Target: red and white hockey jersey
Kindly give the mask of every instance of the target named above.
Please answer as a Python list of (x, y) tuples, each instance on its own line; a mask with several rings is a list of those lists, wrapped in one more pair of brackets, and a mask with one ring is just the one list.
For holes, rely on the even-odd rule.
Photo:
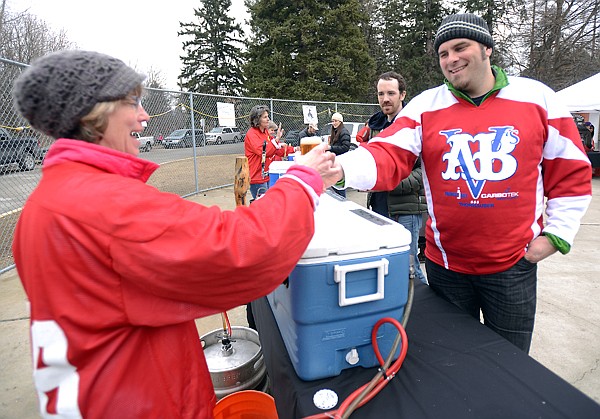
[[(364, 190), (391, 190), (409, 173), (417, 156), (421, 153), (429, 216), (426, 234), (427, 239), (426, 254), (432, 261), (454, 271), (469, 274), (487, 274), (503, 271), (515, 264), (525, 253), (528, 243), (542, 232), (552, 233), (571, 245), (591, 198), (591, 166), (583, 150), (577, 129), (570, 114), (551, 89), (539, 82), (524, 78), (508, 77), (508, 81), (478, 106), (454, 95), (446, 85), (426, 91), (416, 97), (404, 108), (391, 126), (356, 151), (337, 157), (344, 170), (346, 186)], [(504, 73), (499, 69), (500, 80), (506, 80)]]

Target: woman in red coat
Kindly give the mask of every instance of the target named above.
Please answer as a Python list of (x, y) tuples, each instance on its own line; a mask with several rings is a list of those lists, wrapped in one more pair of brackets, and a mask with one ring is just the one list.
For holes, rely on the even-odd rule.
[(342, 173), (332, 167), (333, 155), (321, 147), (299, 159), (300, 164), (291, 167), (266, 196), (249, 207), (240, 207), (233, 211), (222, 211), (217, 207), (207, 207), (161, 191), (144, 183), (159, 165), (137, 157), (139, 144), (135, 134), (141, 132), (149, 117), (141, 104), (143, 76), (117, 59), (91, 51), (58, 51), (36, 60), (17, 79), (14, 86), (15, 106), (34, 128), (56, 139), (44, 159), (42, 180), (24, 205), (15, 233), (13, 252), (18, 273), (30, 303), (34, 380), (40, 401), (42, 416), (77, 418), (212, 418), (216, 399), (194, 319), (225, 311), (271, 292), (293, 269), (314, 234), (314, 210), (324, 186), (331, 185)]
[(272, 139), (269, 133), (269, 107), (262, 105), (257, 105), (251, 109), (249, 117), (251, 127), (248, 131), (245, 138), (245, 154), (248, 159), (250, 180), (250, 189), (253, 199), (256, 199), (260, 192), (261, 196), (268, 189), (269, 179), (269, 166), (276, 156), (281, 157), (285, 154), (289, 154), (290, 148), (293, 152), (293, 147), (288, 147), (283, 143), (279, 143), (276, 139)]

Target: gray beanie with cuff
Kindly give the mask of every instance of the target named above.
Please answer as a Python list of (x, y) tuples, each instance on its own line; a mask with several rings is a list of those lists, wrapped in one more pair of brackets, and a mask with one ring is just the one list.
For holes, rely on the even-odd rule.
[(51, 53), (35, 60), (16, 80), (13, 87), (13, 95), (15, 106), (32, 127), (54, 138), (70, 138), (78, 129), (81, 118), (88, 114), (97, 103), (123, 99), (145, 79), (144, 75), (138, 73), (120, 60), (98, 52), (75, 50), (67, 50)]
[(493, 48), (494, 42), (487, 24), (484, 19), (476, 15), (469, 13), (463, 14), (456, 14), (448, 16), (442, 20), (441, 24), (437, 31), (434, 42), (434, 50), (437, 55), (440, 45), (452, 39), (465, 38), (476, 41), (488, 47)]

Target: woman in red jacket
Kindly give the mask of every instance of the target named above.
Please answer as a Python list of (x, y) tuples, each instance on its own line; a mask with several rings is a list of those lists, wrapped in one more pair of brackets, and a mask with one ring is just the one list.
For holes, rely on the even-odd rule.
[(15, 233), (13, 252), (18, 272), (30, 302), (34, 382), (39, 395), (42, 416), (77, 418), (212, 418), (216, 399), (194, 319), (225, 311), (271, 292), (293, 269), (314, 233), (313, 211), (324, 186), (330, 185), (341, 174), (332, 167), (333, 155), (321, 147), (299, 159), (303, 165), (292, 166), (265, 197), (250, 206), (228, 211), (205, 207), (144, 184), (158, 164), (137, 158), (139, 142), (134, 134), (140, 132), (149, 118), (141, 103), (143, 76), (113, 57), (89, 51), (60, 51), (35, 60), (14, 83), (15, 106), (34, 128), (56, 139), (46, 155), (41, 181), (24, 206)]
[(250, 193), (255, 200), (261, 191), (261, 195), (268, 189), (269, 179), (269, 166), (276, 156), (281, 157), (287, 152), (289, 155), (289, 149), (294, 149), (283, 143), (279, 143), (276, 139), (272, 139), (269, 133), (269, 107), (262, 105), (257, 105), (252, 108), (249, 116), (251, 128), (248, 131), (245, 138), (245, 154), (248, 159), (250, 180)]

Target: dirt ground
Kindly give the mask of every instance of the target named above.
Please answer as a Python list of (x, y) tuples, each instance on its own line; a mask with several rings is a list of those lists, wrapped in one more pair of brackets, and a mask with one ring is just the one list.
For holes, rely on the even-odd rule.
[[(150, 177), (148, 183), (163, 191), (175, 193), (181, 196), (187, 195), (195, 191), (195, 181), (193, 159), (190, 158), (162, 164), (158, 170)], [(225, 185), (233, 184), (234, 176), (235, 162), (238, 155), (219, 155), (217, 156), (209, 156), (197, 157), (198, 177), (198, 190), (204, 190)]]

